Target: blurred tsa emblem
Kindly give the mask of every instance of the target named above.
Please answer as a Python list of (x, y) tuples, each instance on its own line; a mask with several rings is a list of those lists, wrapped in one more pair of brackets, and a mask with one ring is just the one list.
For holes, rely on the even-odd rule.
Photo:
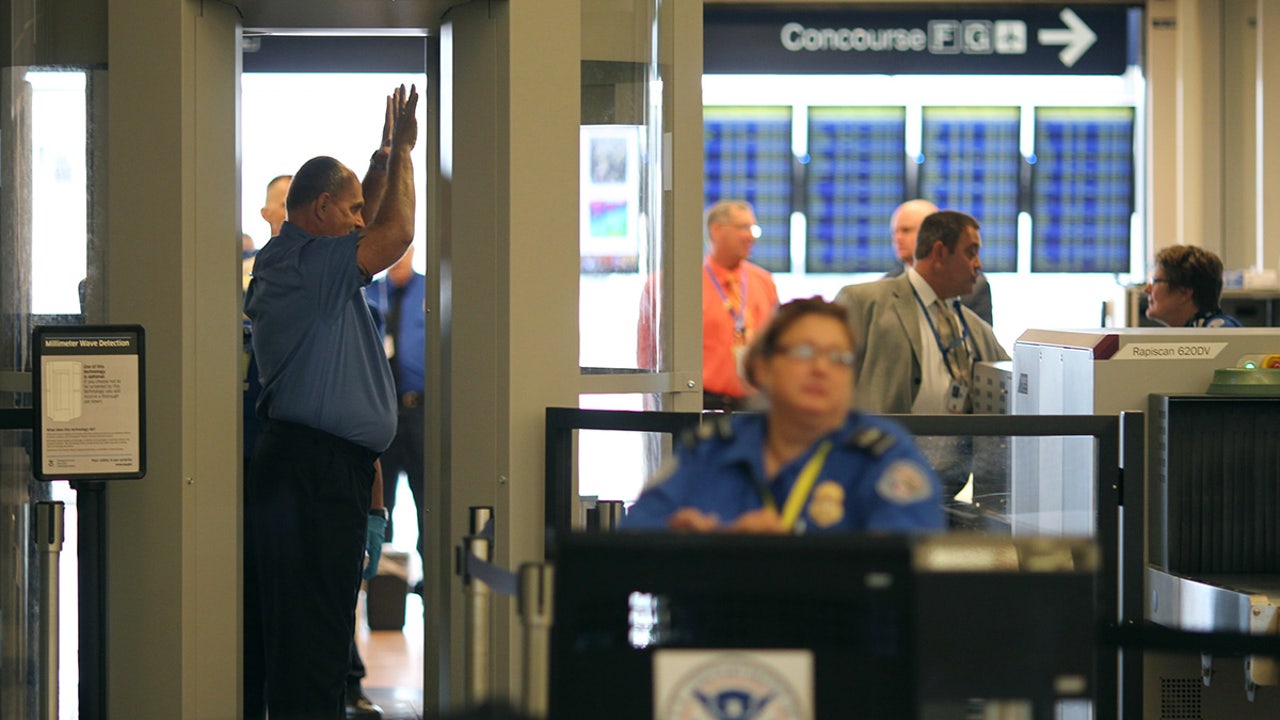
[(666, 720), (812, 720), (812, 656), (808, 651), (664, 651), (671, 653), (682, 652), (687, 656), (664, 677), (657, 671), (661, 659), (655, 654), (655, 718)]

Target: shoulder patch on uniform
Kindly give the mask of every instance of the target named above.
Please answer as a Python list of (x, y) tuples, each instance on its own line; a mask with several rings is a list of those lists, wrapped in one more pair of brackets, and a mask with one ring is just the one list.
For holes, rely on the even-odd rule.
[(912, 460), (899, 460), (892, 463), (884, 472), (876, 482), (877, 493), (884, 499), (895, 504), (905, 505), (925, 500), (933, 494), (931, 485), (923, 468)]
[(863, 426), (852, 430), (846, 441), (846, 445), (869, 453), (874, 457), (880, 457), (896, 444), (894, 436), (875, 426)]

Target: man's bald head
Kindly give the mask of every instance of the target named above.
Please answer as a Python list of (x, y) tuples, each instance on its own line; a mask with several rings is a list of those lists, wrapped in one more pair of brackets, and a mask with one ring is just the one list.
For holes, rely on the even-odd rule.
[(292, 175), (281, 175), (272, 179), (267, 186), (264, 205), (260, 212), (262, 217), (270, 226), (271, 238), (280, 234), (281, 227), (286, 218), (286, 200), (292, 178)]
[(910, 265), (914, 263), (919, 228), (925, 217), (938, 211), (937, 205), (927, 200), (921, 199), (914, 199), (900, 204), (891, 217), (891, 228), (895, 253), (903, 264)]

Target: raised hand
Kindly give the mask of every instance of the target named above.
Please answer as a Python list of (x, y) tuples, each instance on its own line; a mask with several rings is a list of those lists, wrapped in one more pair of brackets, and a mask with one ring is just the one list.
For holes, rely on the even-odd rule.
[(416, 144), (418, 129), (416, 117), (416, 109), (418, 98), (415, 85), (411, 85), (407, 92), (401, 84), (389, 99), (388, 118), (391, 124), (390, 136), (384, 136), (384, 142), (390, 145), (396, 145), (411, 150)]
[(389, 95), (386, 98), (386, 103), (384, 121), (381, 138), (380, 148), (387, 150), (391, 147), (394, 121), (394, 111), (393, 96)]

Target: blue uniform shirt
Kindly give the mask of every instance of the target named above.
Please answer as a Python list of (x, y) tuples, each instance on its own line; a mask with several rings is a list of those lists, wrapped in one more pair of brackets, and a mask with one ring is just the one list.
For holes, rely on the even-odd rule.
[[(939, 480), (906, 431), (889, 419), (853, 412), (842, 427), (826, 437), (833, 443), (794, 527), (796, 533), (941, 530), (944, 526)], [(679, 444), (673, 468), (644, 491), (620, 524), (623, 529), (665, 529), (669, 518), (679, 508), (692, 507), (729, 523), (745, 512), (764, 508), (763, 492), (769, 492), (776, 508), (783, 508), (794, 485), (821, 442), (779, 470), (771, 484), (764, 481), (763, 456), (766, 420), (764, 415), (737, 414), (704, 423), (694, 436), (686, 437)]]
[(1238, 319), (1217, 309), (1198, 312), (1191, 320), (1186, 323), (1185, 327), (1206, 327), (1210, 328), (1221, 327), (1243, 327)]
[(257, 255), (251, 283), (246, 294), (245, 312), (252, 322), (252, 341), (262, 386), (257, 412), (267, 418), (301, 424), (330, 433), (375, 452), (384, 452), (394, 438), (397, 420), (396, 402), (391, 374), (378, 333), (364, 296), (365, 281), (356, 262), (357, 233), (334, 238), (312, 236), (289, 222)]
[[(399, 290), (402, 294), (398, 327), (395, 331), (395, 352), (399, 362), (398, 393), (415, 392), (422, 394), (425, 388), (425, 335), (426, 329), (425, 306), (426, 278), (421, 274), (413, 272), (405, 286)], [(370, 303), (379, 310), (384, 319), (390, 316), (389, 310), (397, 288), (385, 276), (370, 285), (366, 293)]]

